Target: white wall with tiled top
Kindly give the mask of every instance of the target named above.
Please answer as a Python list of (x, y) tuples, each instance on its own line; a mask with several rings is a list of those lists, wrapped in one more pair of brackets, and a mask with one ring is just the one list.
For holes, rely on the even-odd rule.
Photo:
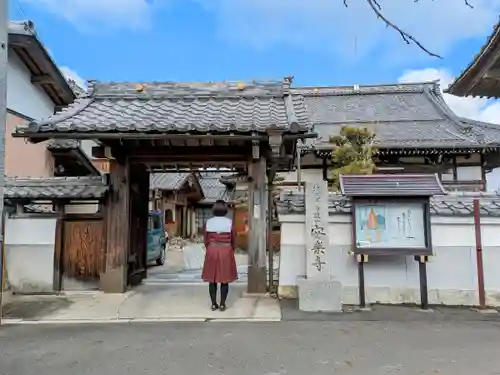
[[(428, 278), (429, 303), (451, 305), (479, 305), (474, 224), (472, 217), (434, 216), (432, 218), (432, 237), (434, 254), (427, 266)], [(382, 303), (395, 304), (420, 302), (418, 265), (413, 256), (370, 256), (365, 268), (365, 278), (366, 298), (368, 303)], [(350, 254), (352, 228), (350, 215), (338, 214), (329, 216), (329, 245), (325, 255), (326, 269), (331, 276), (340, 280), (343, 286), (343, 304), (358, 304), (358, 271), (355, 257)], [(306, 276), (305, 215), (281, 215), (280, 219), (282, 223), (281, 232), (280, 275), (279, 286), (281, 297), (296, 297), (297, 278)], [(497, 268), (500, 263), (500, 218), (484, 217), (481, 222), (484, 274), (487, 303), (492, 306), (500, 306), (500, 273)]]

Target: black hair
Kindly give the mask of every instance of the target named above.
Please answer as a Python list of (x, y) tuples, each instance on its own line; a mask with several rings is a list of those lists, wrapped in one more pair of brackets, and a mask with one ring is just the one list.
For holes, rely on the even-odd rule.
[(223, 217), (227, 215), (228, 209), (226, 202), (222, 200), (217, 200), (213, 206), (212, 208), (212, 212), (214, 216), (219, 217)]

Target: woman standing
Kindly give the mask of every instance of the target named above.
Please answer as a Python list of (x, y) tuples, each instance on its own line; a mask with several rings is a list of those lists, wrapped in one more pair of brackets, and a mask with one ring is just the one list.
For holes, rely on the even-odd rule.
[[(212, 311), (219, 309), (223, 312), (226, 308), (226, 301), (229, 289), (229, 284), (237, 279), (237, 270), (234, 252), (235, 248), (235, 237), (232, 220), (226, 217), (228, 210), (226, 203), (221, 200), (217, 200), (212, 209), (213, 217), (207, 220), (204, 227), (204, 242), (206, 249), (205, 257), (202, 275), (202, 279), (209, 284), (209, 291), (212, 307)], [(220, 300), (220, 304), (217, 303), (217, 284), (220, 284), (220, 289), (221, 293)]]

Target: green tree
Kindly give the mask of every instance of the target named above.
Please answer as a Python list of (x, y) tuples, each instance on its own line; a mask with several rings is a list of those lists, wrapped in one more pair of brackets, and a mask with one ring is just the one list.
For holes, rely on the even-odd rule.
[(372, 174), (376, 168), (373, 159), (374, 151), (372, 146), (375, 136), (375, 134), (367, 128), (351, 127), (347, 126), (342, 128), (339, 135), (330, 137), (330, 142), (333, 146), (332, 155), (332, 174), (330, 177), (333, 189), (340, 192), (340, 175), (344, 174)]

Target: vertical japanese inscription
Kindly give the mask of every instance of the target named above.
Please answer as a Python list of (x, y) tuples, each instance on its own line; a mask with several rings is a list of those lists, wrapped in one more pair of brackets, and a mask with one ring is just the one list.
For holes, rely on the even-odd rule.
[(310, 249), (313, 255), (313, 262), (312, 264), (318, 272), (322, 271), (325, 264), (324, 258), (326, 246), (327, 236), (326, 230), (324, 226), (324, 218), (322, 216), (322, 209), (321, 204), (329, 204), (326, 202), (322, 202), (322, 197), (321, 186), (316, 183), (312, 185), (312, 194), (313, 198), (312, 201), (313, 205), (312, 210), (312, 221), (309, 234), (312, 240), (312, 245)]

